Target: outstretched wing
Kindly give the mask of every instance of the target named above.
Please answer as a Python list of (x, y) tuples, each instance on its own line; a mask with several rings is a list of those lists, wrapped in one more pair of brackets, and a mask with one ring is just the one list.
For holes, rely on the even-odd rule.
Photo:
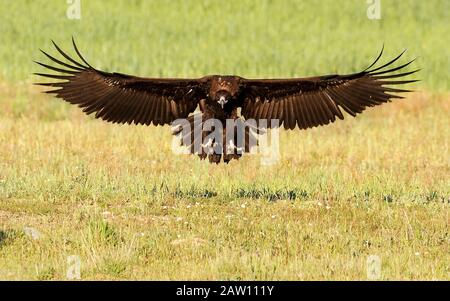
[(178, 118), (186, 118), (197, 106), (199, 100), (206, 97), (205, 88), (208, 78), (194, 79), (173, 79), (143, 78), (117, 73), (110, 73), (97, 70), (88, 64), (79, 51), (72, 38), (74, 49), (82, 62), (78, 62), (66, 54), (52, 41), (58, 52), (70, 63), (66, 63), (55, 58), (41, 50), (48, 58), (60, 66), (56, 67), (38, 62), (35, 63), (49, 69), (63, 74), (52, 74), (34, 73), (40, 76), (63, 81), (52, 83), (40, 83), (36, 85), (48, 86), (57, 88), (46, 92), (54, 94), (72, 104), (79, 105), (87, 115), (95, 112), (95, 117), (115, 123), (126, 123), (163, 125), (169, 123)]
[(404, 97), (391, 93), (411, 91), (395, 88), (389, 86), (411, 83), (417, 80), (397, 80), (403, 77), (414, 73), (420, 70), (401, 73), (393, 73), (411, 64), (415, 60), (394, 68), (390, 68), (391, 64), (398, 60), (405, 51), (391, 61), (380, 67), (371, 69), (381, 57), (383, 49), (373, 64), (361, 72), (348, 75), (331, 75), (307, 78), (254, 80), (248, 79), (242, 79), (242, 89), (245, 94), (241, 114), (247, 119), (278, 119), (280, 125), (284, 123), (285, 129), (293, 129), (297, 126), (301, 129), (305, 129), (334, 122), (336, 118), (343, 119), (341, 108), (352, 116), (362, 112), (365, 108), (388, 102), (392, 99)]

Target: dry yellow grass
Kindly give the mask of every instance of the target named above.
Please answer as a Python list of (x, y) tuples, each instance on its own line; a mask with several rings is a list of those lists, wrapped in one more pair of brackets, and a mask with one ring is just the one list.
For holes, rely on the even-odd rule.
[[(76, 109), (41, 94), (26, 85), (12, 88), (2, 83), (0, 126), (0, 279), (66, 279), (67, 255), (78, 255), (81, 259), (82, 279), (367, 279), (367, 256), (378, 255), (382, 263), (382, 279), (450, 279), (450, 218), (449, 96), (415, 93), (407, 99), (372, 109), (355, 119), (348, 118), (329, 126), (306, 131), (281, 132), (281, 162), (271, 167), (261, 166), (258, 156), (247, 156), (228, 165), (215, 166), (192, 157), (172, 155), (170, 129), (111, 125), (85, 117)], [(38, 240), (24, 234), (24, 227), (34, 228), (41, 233)]]

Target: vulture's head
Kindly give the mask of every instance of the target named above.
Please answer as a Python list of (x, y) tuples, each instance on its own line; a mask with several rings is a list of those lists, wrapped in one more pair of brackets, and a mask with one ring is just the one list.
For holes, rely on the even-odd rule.
[(224, 106), (235, 98), (238, 92), (239, 88), (239, 79), (234, 76), (216, 76), (212, 79), (210, 91), (211, 99), (219, 104), (223, 109)]

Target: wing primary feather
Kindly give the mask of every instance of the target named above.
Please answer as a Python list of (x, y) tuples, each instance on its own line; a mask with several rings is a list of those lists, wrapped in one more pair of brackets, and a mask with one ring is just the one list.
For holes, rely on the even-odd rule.
[(321, 118), (321, 117), (318, 100), (317, 99), (316, 93), (312, 94), (310, 94), (310, 98), (311, 100), (310, 104), (312, 108), (314, 119), (313, 126), (320, 124)]
[[(143, 115), (147, 114), (147, 119), (151, 121), (155, 119), (156, 104), (153, 103), (153, 96), (149, 96), (145, 98), (146, 103), (146, 107), (143, 107), (142, 110), (143, 111), (142, 113)], [(145, 124), (144, 122), (141, 124)]]
[(80, 59), (88, 66), (92, 69), (96, 69), (92, 67), (84, 58), (81, 54), (75, 42), (74, 37), (72, 37), (72, 43), (75, 50)]
[(169, 124), (172, 120), (171, 106), (170, 102), (170, 98), (168, 97), (166, 97), (165, 104), (165, 123)]
[(378, 97), (376, 97), (375, 92), (370, 90), (360, 91), (362, 90), (357, 89), (357, 87), (351, 87), (351, 90), (349, 87), (349, 92), (356, 97), (357, 97), (358, 101), (364, 106), (371, 106), (375, 105), (380, 104), (380, 101)]
[(168, 122), (169, 122), (168, 116), (168, 112), (170, 109), (170, 104), (168, 101), (166, 96), (162, 98), (161, 99), (162, 103), (161, 110), (161, 125), (163, 125)]
[(293, 106), (294, 110), (294, 112), (296, 123), (299, 129), (303, 128), (302, 127), (301, 120), (301, 113), (299, 109), (299, 100), (298, 102), (299, 95), (296, 95), (292, 97)]
[(63, 90), (63, 88), (59, 88), (57, 89), (46, 91), (44, 91), (44, 93), (49, 94), (56, 94), (61, 91)]
[(95, 117), (103, 119), (103, 120), (108, 121), (112, 120), (112, 116), (111, 112), (115, 110), (118, 102), (115, 98), (115, 96), (121, 91), (119, 90), (109, 89), (101, 99), (102, 103), (102, 107), (101, 111), (98, 111), (98, 117), (97, 117), (97, 113)]
[(308, 116), (307, 110), (307, 106), (306, 108), (305, 103), (307, 100), (307, 93), (302, 93), (304, 94), (299, 95), (298, 102), (298, 110), (300, 114), (300, 118), (302, 127), (302, 129), (307, 129), (308, 127), (309, 120), (307, 114)]
[(137, 124), (145, 125), (146, 123), (150, 118), (148, 115), (148, 111), (149, 111), (152, 105), (151, 101), (149, 99), (149, 95), (142, 94), (140, 93), (136, 93), (136, 110), (134, 119), (134, 123)]
[(43, 86), (54, 87), (58, 87), (58, 84), (60, 83), (33, 83), (33, 85)]
[(383, 90), (388, 92), (403, 93), (410, 92), (414, 92), (413, 90), (401, 89), (387, 87), (383, 87)]
[(266, 119), (267, 121), (268, 111), (270, 106), (270, 102), (265, 102), (263, 103), (262, 104), (263, 108), (262, 109), (261, 117), (262, 119)]
[(130, 95), (128, 100), (128, 104), (129, 108), (124, 114), (126, 115), (127, 121), (130, 124), (135, 123), (133, 124), (138, 124), (136, 121), (141, 109), (141, 105), (139, 101), (139, 92), (135, 91), (136, 90), (131, 90), (129, 91)]
[(171, 105), (171, 100), (172, 99), (168, 98), (166, 100), (166, 123), (170, 123), (173, 119), (173, 117)]
[(37, 73), (33, 73), (34, 75), (43, 76), (41, 77), (46, 77), (54, 79), (65, 80), (69, 80), (73, 77), (71, 76), (57, 75), (51, 74)]
[[(352, 94), (347, 87), (342, 87), (344, 88), (338, 89), (337, 93), (343, 95), (343, 96), (347, 102), (352, 108), (355, 112), (360, 113), (365, 109), (365, 104), (366, 106), (364, 99), (358, 99), (357, 95)], [(373, 90), (373, 87), (369, 88)]]
[(384, 91), (384, 87), (375, 88), (373, 87), (369, 87), (361, 85), (357, 85), (359, 86), (352, 87), (356, 90), (361, 92), (359, 93), (366, 95), (369, 93), (374, 96), (376, 96), (378, 101), (385, 102), (387, 102), (389, 98), (385, 92)]
[(254, 113), (252, 114), (257, 120), (261, 119), (261, 113), (262, 105), (261, 101), (257, 101), (259, 102), (255, 102), (255, 106)]
[(150, 112), (151, 112), (151, 120), (148, 120), (148, 124), (146, 121), (147, 126), (148, 125), (150, 124), (151, 121), (153, 124), (153, 125), (157, 125), (157, 123), (156, 119), (158, 118), (159, 110), (160, 110), (159, 108), (160, 104), (157, 98), (156, 97), (152, 97), (149, 101), (151, 101), (152, 104)]
[(375, 75), (379, 75), (392, 72), (399, 70), (409, 65), (413, 62), (414, 62), (415, 59), (405, 64), (389, 70), (387, 70), (376, 72), (371, 72), (370, 75), (375, 76)]
[(107, 112), (109, 108), (107, 107), (110, 102), (110, 96), (115, 92), (108, 87), (106, 87), (97, 91), (95, 91), (95, 95), (90, 95), (89, 91), (87, 92), (89, 96), (79, 95), (77, 94), (73, 96), (66, 96), (66, 98), (74, 104), (78, 104), (81, 107), (86, 107), (88, 106), (92, 108), (92, 114), (95, 110), (95, 118), (100, 118)]
[(373, 78), (378, 79), (384, 79), (395, 78), (407, 76), (411, 74), (413, 74), (421, 70), (422, 69), (419, 69), (415, 70), (408, 72), (397, 74), (388, 75), (380, 76), (373, 76)]
[(343, 96), (343, 97), (349, 106), (353, 111), (357, 113), (361, 113), (364, 109), (364, 105), (360, 104), (352, 95), (348, 94), (346, 90), (344, 89), (337, 89), (336, 93)]
[(289, 127), (291, 130), (295, 128), (296, 124), (296, 117), (294, 113), (294, 110), (292, 102), (292, 97), (288, 97), (287, 99), (286, 97), (286, 101), (289, 113)]
[(128, 108), (124, 113), (124, 119), (125, 117), (127, 123), (130, 124), (135, 123), (135, 119), (137, 115), (139, 112), (140, 107), (139, 102), (136, 101), (137, 97), (136, 96), (137, 93), (134, 91), (129, 91), (130, 94), (127, 101), (128, 103)]
[(149, 125), (150, 125), (154, 118), (156, 107), (157, 106), (155, 97), (152, 95), (145, 95), (144, 99), (146, 104), (142, 108), (142, 114), (140, 118), (142, 124)]
[(390, 65), (399, 59), (406, 51), (406, 49), (404, 50), (396, 57), (387, 63), (375, 69), (374, 69), (366, 72), (370, 72), (369, 73), (373, 74), (372, 72), (382, 69), (385, 67), (386, 67)]
[(59, 82), (58, 84), (64, 87), (68, 90), (73, 90), (71, 91), (77, 92), (81, 90), (86, 91), (90, 90), (88, 91), (91, 93), (95, 93), (99, 90), (99, 86), (103, 86), (110, 89), (112, 88), (110, 85), (99, 85), (99, 82), (95, 79), (90, 79), (85, 78), (86, 74), (87, 73), (84, 73), (82, 78), (74, 79), (67, 82)]
[(346, 98), (340, 95), (335, 91), (333, 87), (329, 87), (328, 92), (328, 93), (332, 95), (335, 102), (337, 102), (339, 106), (340, 106), (349, 114), (354, 117), (356, 116), (356, 114), (344, 99)]
[(61, 48), (52, 40), (51, 40), (54, 46), (61, 55), (71, 62), (75, 64), (75, 65), (80, 67), (84, 69), (88, 69), (89, 67), (83, 65), (76, 61), (65, 53), (66, 52), (63, 52)]
[(365, 106), (370, 106), (370, 107), (384, 103), (389, 101), (389, 97), (385, 94), (383, 90), (377, 89), (365, 89), (361, 87), (357, 86), (353, 87), (352, 88), (352, 93), (359, 96), (359, 98), (364, 105)]
[(107, 95), (108, 91), (101, 94), (97, 91), (95, 96), (83, 93), (79, 94), (68, 93), (66, 92), (61, 93), (62, 98), (72, 104), (74, 104), (84, 109), (83, 111), (88, 115), (94, 112), (96, 112), (103, 108), (102, 103), (103, 98)]
[(120, 99), (123, 109), (118, 112), (120, 113), (117, 113), (118, 119), (118, 123), (126, 123), (130, 124), (132, 121), (132, 119), (130, 119), (130, 115), (131, 111), (136, 108), (131, 106), (130, 101), (132, 99), (133, 93), (132, 95), (132, 90), (122, 90), (122, 95), (123, 95)]
[(111, 91), (111, 86), (105, 86), (97, 88), (94, 82), (88, 83), (84, 83), (77, 85), (73, 85), (73, 82), (66, 82), (62, 84), (65, 88), (61, 96), (69, 98), (77, 104), (86, 102), (83, 94), (79, 95), (81, 90), (81, 93), (86, 93), (88, 98), (93, 100), (100, 105), (100, 101), (105, 95)]
[(313, 101), (310, 93), (305, 93), (305, 100), (304, 102), (305, 112), (307, 123), (307, 128), (311, 128), (314, 123), (315, 118), (314, 115), (313, 109), (311, 103)]
[(382, 85), (380, 81), (374, 81), (372, 82), (360, 82), (354, 87), (358, 87), (361, 90), (369, 91), (374, 92), (382, 92), (387, 88), (383, 86)]
[(55, 62), (68, 68), (69, 68), (80, 71), (84, 71), (85, 69), (86, 68), (81, 68), (74, 66), (70, 65), (55, 58), (47, 53), (41, 49), (40, 50), (41, 52), (51, 60)]
[(126, 104), (122, 101), (124, 100), (123, 90), (121, 90), (111, 98), (111, 101), (114, 101), (114, 109), (107, 113), (107, 117), (109, 114), (109, 120), (113, 122), (114, 123), (122, 123), (123, 116), (123, 112), (126, 108)]
[(315, 96), (316, 100), (316, 106), (319, 116), (320, 119), (318, 121), (320, 125), (323, 124), (328, 124), (330, 121), (331, 116), (328, 116), (328, 111), (323, 107), (327, 105), (325, 105), (322, 100), (320, 91), (318, 92), (317, 92)]
[(178, 108), (176, 102), (172, 99), (170, 100), (171, 110), (174, 117), (174, 119), (178, 119), (179, 117), (179, 113)]
[[(250, 98), (246, 98), (243, 103), (242, 109), (241, 112), (242, 116), (250, 116), (250, 109), (253, 102), (254, 101)], [(202, 112), (204, 109), (204, 108), (202, 104), (200, 106)]]
[(290, 102), (288, 98), (286, 97), (284, 98), (283, 99), (283, 109), (284, 115), (285, 127), (286, 129), (290, 129), (291, 127), (291, 113)]
[(333, 109), (334, 115), (335, 113), (337, 117), (342, 120), (344, 119), (344, 117), (339, 107), (336, 103), (331, 97), (328, 93), (327, 89), (325, 89), (324, 91), (323, 89), (324, 96), (329, 104)]
[(309, 103), (309, 97), (308, 92), (301, 94), (300, 103), (300, 108), (302, 119), (303, 129), (308, 129), (311, 122), (309, 112), (309, 107), (307, 104), (308, 101)]
[(285, 129), (289, 129), (289, 122), (288, 117), (289, 119), (289, 114), (285, 98), (283, 98), (282, 100), (281, 98), (280, 104), (282, 111), (282, 119), (284, 123), (284, 127)]
[(362, 73), (366, 72), (368, 70), (376, 64), (381, 57), (383, 53), (384, 49), (384, 44), (383, 42), (382, 48), (378, 56), (372, 64), (361, 72)]
[(267, 115), (267, 119), (268, 119), (270, 123), (273, 118), (274, 110), (274, 108), (276, 103), (273, 99), (269, 101), (269, 107)]
[(280, 109), (280, 101), (275, 99), (272, 99), (272, 102), (274, 102), (273, 112), (271, 118), (272, 119), (278, 119), (279, 123), (279, 124), (281, 127), (282, 119), (281, 113), (279, 107)]
[(161, 123), (161, 115), (163, 103), (162, 104), (161, 98), (155, 97), (154, 100), (157, 104), (157, 106), (154, 113), (154, 117), (153, 119), (154, 125), (159, 126)]
[(334, 122), (335, 120), (335, 114), (332, 109), (333, 108), (330, 108), (327, 100), (325, 96), (321, 91), (318, 95), (322, 103), (322, 108), (329, 121)]
[(258, 110), (260, 106), (260, 102), (258, 101), (254, 101), (253, 100), (252, 105), (250, 108), (250, 112), (251, 116), (255, 119), (258, 119)]
[(170, 102), (168, 98), (169, 97), (164, 97), (163, 100), (163, 106), (162, 117), (163, 125), (170, 122), (170, 110), (171, 110), (170, 106)]
[(33, 61), (37, 64), (41, 66), (57, 72), (72, 74), (72, 75), (79, 74), (79, 72), (77, 71), (68, 70), (62, 69), (55, 67), (42, 63), (41, 63), (37, 61)]
[(312, 106), (312, 102), (313, 100), (311, 96), (311, 93), (306, 93), (305, 96), (305, 108), (307, 109), (308, 127), (309, 129), (315, 122), (315, 116), (314, 111)]
[(385, 85), (398, 85), (412, 83), (420, 81), (421, 80), (401, 80), (399, 81), (379, 81), (379, 82), (382, 86)]
[(158, 110), (156, 112), (155, 117), (156, 125), (162, 125), (163, 123), (162, 121), (164, 109), (164, 105), (162, 97), (160, 98), (156, 98), (156, 100), (158, 104)]
[(150, 113), (149, 113), (152, 108), (153, 104), (150, 100), (151, 95), (142, 95), (140, 93), (138, 97), (137, 95), (139, 105), (139, 109), (137, 110), (135, 120), (135, 124), (137, 124), (146, 125), (149, 120), (151, 120)]

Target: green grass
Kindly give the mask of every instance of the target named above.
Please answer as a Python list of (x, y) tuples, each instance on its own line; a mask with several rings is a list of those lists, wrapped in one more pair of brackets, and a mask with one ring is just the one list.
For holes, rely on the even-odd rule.
[(237, 74), (250, 77), (301, 76), (360, 71), (373, 61), (384, 42), (386, 47), (386, 60), (408, 47), (406, 58), (420, 57), (416, 64), (424, 69), (419, 76), (423, 79), (422, 86), (443, 90), (450, 88), (447, 73), (450, 68), (448, 41), (450, 30), (448, 25), (450, 2), (443, 0), (420, 1), (416, 0), (394, 1), (382, 1), (381, 20), (369, 20), (366, 13), (368, 6), (365, 0), (336, 1), (332, 0), (309, 0), (305, 1), (269, 0), (195, 1), (108, 1), (82, 1), (81, 20), (69, 20), (66, 16), (67, 5), (65, 1), (1, 1), (2, 33), (0, 37), (0, 75), (7, 80), (31, 81), (31, 73), (40, 70), (31, 60), (44, 58), (37, 49), (51, 50), (50, 38), (70, 50), (70, 38), (73, 34), (78, 40), (79, 46), (92, 65), (103, 69), (150, 76), (189, 76), (196, 77), (208, 74)]
[[(450, 172), (448, 116), (450, 112), (447, 73), (449, 68), (448, 29), (449, 1), (382, 1), (382, 20), (366, 19), (367, 1), (233, 1), (229, 2), (209, 1), (82, 1), (82, 20), (67, 20), (65, 1), (21, 1), (1, 2), (0, 93), (0, 279), (66, 279), (68, 255), (80, 255), (83, 279), (367, 279), (367, 256), (376, 255), (382, 259), (381, 279), (450, 279)], [(399, 101), (369, 110), (359, 117), (307, 131), (281, 132), (281, 161), (275, 166), (261, 166), (259, 156), (246, 156), (225, 166), (213, 166), (194, 157), (173, 155), (169, 127), (133, 127), (107, 124), (84, 116), (79, 110), (43, 94), (29, 83), (35, 80), (30, 74), (41, 69), (31, 63), (33, 59), (43, 59), (37, 48), (51, 49), (50, 37), (69, 48), (72, 33), (76, 36), (82, 51), (95, 67), (148, 76), (197, 76), (216, 73), (233, 73), (250, 77), (295, 76), (354, 71), (367, 67), (385, 41), (387, 54), (393, 56), (408, 46), (407, 58), (420, 57), (414, 67), (425, 68), (418, 74), (424, 81), (413, 87), (421, 91)], [(24, 227), (36, 229), (40, 234), (36, 240), (25, 233)]]

